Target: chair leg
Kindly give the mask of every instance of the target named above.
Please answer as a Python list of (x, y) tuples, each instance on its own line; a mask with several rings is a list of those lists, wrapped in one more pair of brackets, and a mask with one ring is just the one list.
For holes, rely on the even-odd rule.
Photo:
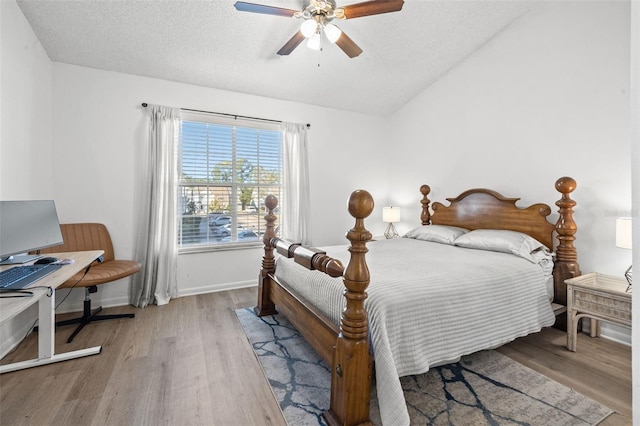
[(83, 315), (80, 317), (72, 319), (56, 322), (56, 326), (62, 326), (74, 324), (79, 324), (77, 327), (67, 340), (67, 343), (71, 343), (75, 337), (84, 327), (87, 324), (94, 321), (99, 321), (123, 318), (134, 318), (136, 314), (122, 314), (100, 315), (95, 315), (103, 309), (100, 305), (94, 312), (91, 312), (91, 304), (90, 293), (96, 291), (97, 289), (93, 291), (89, 290), (96, 287), (85, 287), (85, 298), (84, 302)]

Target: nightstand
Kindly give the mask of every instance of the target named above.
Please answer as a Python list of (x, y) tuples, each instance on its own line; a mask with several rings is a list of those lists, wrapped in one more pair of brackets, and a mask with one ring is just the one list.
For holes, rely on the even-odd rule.
[(565, 280), (567, 287), (567, 350), (576, 351), (577, 327), (581, 318), (585, 317), (590, 318), (590, 337), (596, 337), (600, 335), (600, 321), (608, 321), (631, 328), (631, 314), (632, 304), (631, 293), (626, 292), (628, 284), (625, 279), (598, 273), (590, 273), (574, 278)]

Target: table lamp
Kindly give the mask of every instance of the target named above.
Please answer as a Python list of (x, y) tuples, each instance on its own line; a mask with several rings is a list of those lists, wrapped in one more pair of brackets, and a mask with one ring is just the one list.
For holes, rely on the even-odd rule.
[(384, 234), (387, 239), (396, 238), (398, 234), (393, 224), (400, 221), (400, 208), (391, 206), (392, 207), (383, 207), (383, 222), (387, 223), (389, 224)]
[[(629, 217), (622, 217), (616, 219), (616, 246), (621, 248), (628, 249), (632, 249), (632, 219)], [(628, 282), (627, 292), (631, 291), (632, 279), (632, 265), (625, 271), (625, 277)]]

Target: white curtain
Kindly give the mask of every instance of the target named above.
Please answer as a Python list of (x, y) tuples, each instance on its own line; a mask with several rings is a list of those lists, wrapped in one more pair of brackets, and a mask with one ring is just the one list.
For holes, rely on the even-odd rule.
[(142, 273), (134, 274), (131, 303), (135, 306), (144, 307), (151, 303), (162, 305), (168, 303), (171, 298), (177, 296), (177, 196), (178, 154), (180, 123), (180, 109), (165, 106), (149, 105), (149, 128), (148, 139), (142, 150), (140, 185), (138, 191), (140, 207), (137, 228), (136, 257), (143, 265)]
[(283, 137), (283, 151), (284, 171), (283, 182), (284, 186), (281, 230), (280, 234), (282, 238), (309, 245), (310, 235), (309, 223), (310, 213), (310, 197), (309, 190), (307, 134), (305, 125), (292, 123), (282, 123)]

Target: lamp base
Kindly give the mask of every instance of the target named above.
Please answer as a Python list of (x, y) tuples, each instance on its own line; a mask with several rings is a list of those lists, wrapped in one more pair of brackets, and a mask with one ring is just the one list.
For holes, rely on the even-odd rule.
[(631, 292), (632, 290), (632, 264), (625, 272), (625, 277), (628, 283), (628, 288), (627, 286), (626, 292)]
[(393, 224), (394, 223), (389, 223), (389, 224), (384, 234), (384, 235), (387, 239), (391, 239), (399, 236)]

